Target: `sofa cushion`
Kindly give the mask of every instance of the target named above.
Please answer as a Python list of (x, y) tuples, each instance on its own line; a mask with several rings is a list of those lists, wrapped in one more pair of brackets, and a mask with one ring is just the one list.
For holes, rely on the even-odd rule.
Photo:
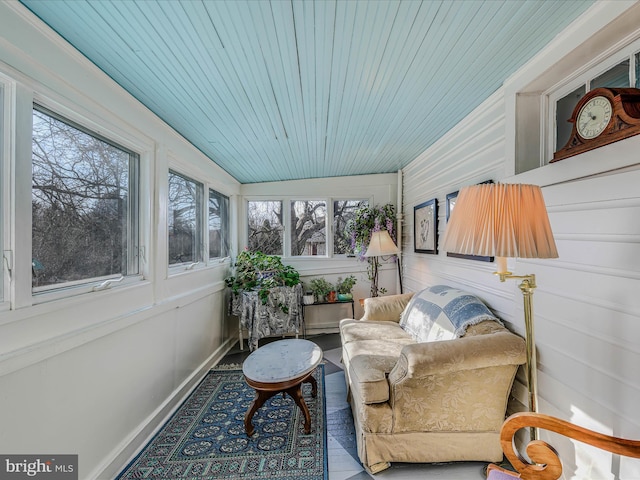
[(414, 342), (412, 338), (407, 338), (392, 342), (379, 339), (361, 340), (348, 343), (343, 345), (343, 355), (349, 356), (345, 363), (348, 367), (348, 374), (351, 388), (355, 396), (364, 404), (372, 404), (385, 402), (389, 400), (389, 385), (387, 379), (388, 373), (393, 369), (404, 346)]
[(341, 340), (343, 345), (353, 341), (364, 340), (387, 339), (385, 340), (409, 339), (413, 341), (413, 337), (399, 326), (398, 323), (391, 321), (365, 321), (345, 319), (340, 322)]
[(450, 340), (464, 335), (466, 328), (486, 320), (499, 321), (480, 299), (470, 293), (444, 285), (436, 285), (423, 290), (414, 295), (401, 316), (400, 326), (409, 333), (419, 342)]

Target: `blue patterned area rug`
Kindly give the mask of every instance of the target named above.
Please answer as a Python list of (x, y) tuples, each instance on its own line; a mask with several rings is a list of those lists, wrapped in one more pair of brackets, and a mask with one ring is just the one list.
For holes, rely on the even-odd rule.
[(244, 416), (256, 392), (246, 384), (241, 370), (215, 369), (211, 370), (175, 413), (140, 453), (118, 476), (117, 480), (136, 479), (279, 479), (328, 480), (324, 365), (320, 365), (314, 373), (318, 386), (316, 399), (311, 396), (311, 384), (303, 383), (303, 396), (311, 415), (311, 434), (304, 434), (304, 415), (289, 396), (277, 395), (269, 399), (253, 416), (255, 434), (248, 438), (244, 429)]

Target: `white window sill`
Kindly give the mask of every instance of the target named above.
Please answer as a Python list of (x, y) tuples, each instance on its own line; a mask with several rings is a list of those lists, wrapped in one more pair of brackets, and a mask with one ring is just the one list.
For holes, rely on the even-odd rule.
[(144, 279), (142, 275), (133, 275), (125, 277), (111, 277), (99, 279), (95, 279), (88, 282), (75, 283), (62, 285), (56, 285), (48, 287), (43, 287), (33, 292), (32, 299), (32, 304), (35, 305), (91, 293), (97, 293), (101, 291), (120, 289), (137, 284)]

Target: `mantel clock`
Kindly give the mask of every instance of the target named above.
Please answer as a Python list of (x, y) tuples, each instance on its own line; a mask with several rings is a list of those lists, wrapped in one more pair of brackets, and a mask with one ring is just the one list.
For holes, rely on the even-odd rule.
[(588, 92), (577, 104), (569, 121), (573, 124), (571, 135), (566, 145), (555, 152), (551, 162), (553, 162), (615, 142), (640, 133), (640, 89), (632, 88), (598, 88)]

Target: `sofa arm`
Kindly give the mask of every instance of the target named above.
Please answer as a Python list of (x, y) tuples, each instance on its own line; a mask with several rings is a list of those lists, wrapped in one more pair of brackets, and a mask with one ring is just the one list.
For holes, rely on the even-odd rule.
[(414, 294), (412, 291), (411, 293), (391, 295), (367, 298), (364, 301), (364, 316), (359, 320), (366, 321), (392, 321), (399, 322), (402, 313)]
[(524, 340), (508, 331), (498, 333), (472, 336), (445, 341), (422, 343), (404, 346), (396, 364), (388, 376), (390, 404), (394, 412), (393, 432), (428, 431), (440, 432), (479, 431), (497, 433), (504, 419), (509, 396), (517, 369), (526, 360)]
[(509, 365), (520, 365), (526, 363), (526, 348), (524, 340), (520, 337), (508, 331), (503, 331), (492, 334), (464, 337), (446, 341), (439, 341), (418, 343), (405, 346), (395, 367), (389, 375), (389, 380), (391, 384), (405, 381), (407, 377), (418, 378), (424, 378), (432, 375), (443, 374), (464, 370), (480, 369), (494, 366)]

